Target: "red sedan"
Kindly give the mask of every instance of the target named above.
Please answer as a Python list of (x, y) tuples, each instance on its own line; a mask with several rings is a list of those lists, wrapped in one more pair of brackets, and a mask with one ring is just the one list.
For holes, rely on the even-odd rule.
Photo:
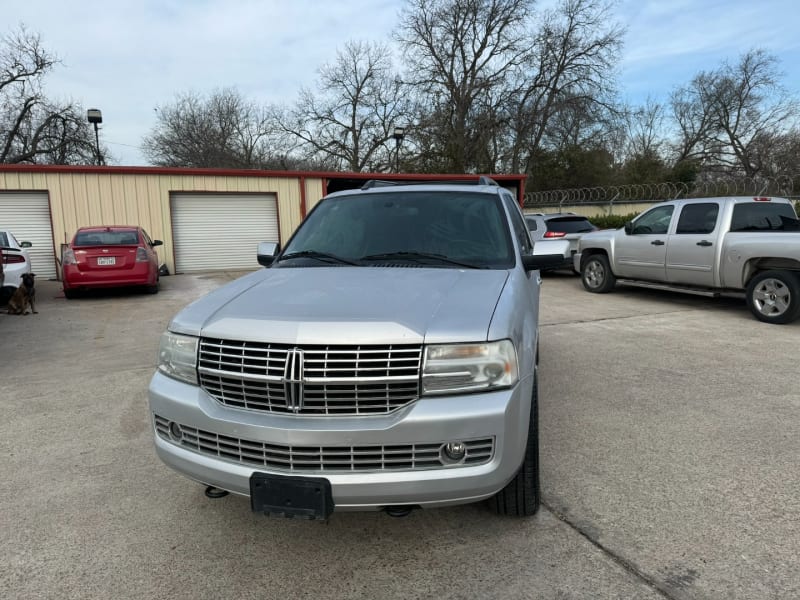
[(74, 298), (78, 291), (90, 289), (135, 286), (143, 286), (149, 293), (158, 293), (159, 265), (155, 247), (163, 244), (161, 240), (151, 240), (147, 233), (141, 227), (131, 226), (100, 226), (79, 228), (63, 255), (63, 288), (66, 298)]

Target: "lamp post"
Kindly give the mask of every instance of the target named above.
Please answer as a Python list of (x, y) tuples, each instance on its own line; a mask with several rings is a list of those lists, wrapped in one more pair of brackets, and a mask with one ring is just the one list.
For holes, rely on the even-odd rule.
[(96, 159), (98, 165), (102, 164), (102, 160), (100, 152), (99, 143), (98, 124), (102, 123), (102, 112), (98, 109), (89, 109), (87, 112), (87, 119), (89, 123), (93, 124), (94, 128), (95, 135), (96, 141)]
[(399, 174), (399, 155), (400, 147), (405, 136), (404, 128), (400, 126), (395, 126), (392, 137), (395, 139), (396, 145), (395, 172)]

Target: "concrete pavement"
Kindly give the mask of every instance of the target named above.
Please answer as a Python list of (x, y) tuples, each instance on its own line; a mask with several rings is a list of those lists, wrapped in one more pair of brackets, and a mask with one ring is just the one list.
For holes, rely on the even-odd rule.
[(480, 505), (413, 513), (403, 520), (377, 513), (338, 513), (326, 524), (270, 519), (251, 513), (246, 498), (207, 500), (202, 488), (165, 468), (154, 454), (145, 392), (154, 367), (159, 335), (178, 308), (238, 274), (164, 277), (158, 296), (115, 292), (67, 302), (54, 282), (37, 282), (40, 314), (23, 317), (0, 315), (0, 453), (0, 540), (0, 588), (6, 598), (556, 598), (794, 598), (800, 596), (800, 469), (800, 395), (796, 381), (800, 322), (779, 328), (754, 321), (740, 301), (678, 296), (631, 288), (600, 296), (584, 293), (576, 276), (548, 275), (543, 285), (540, 407), (543, 508), (536, 517), (524, 520), (499, 518)]

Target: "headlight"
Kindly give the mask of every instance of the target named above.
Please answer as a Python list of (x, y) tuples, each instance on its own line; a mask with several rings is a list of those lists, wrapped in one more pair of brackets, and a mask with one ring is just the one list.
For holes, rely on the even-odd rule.
[(196, 371), (197, 359), (198, 338), (174, 333), (167, 331), (161, 337), (158, 360), (158, 368), (162, 373), (179, 380), (196, 385), (198, 384)]
[(430, 345), (425, 348), (422, 379), (422, 394), (440, 394), (486, 390), (513, 386), (518, 381), (518, 368), (516, 351), (510, 339), (495, 342), (471, 344)]

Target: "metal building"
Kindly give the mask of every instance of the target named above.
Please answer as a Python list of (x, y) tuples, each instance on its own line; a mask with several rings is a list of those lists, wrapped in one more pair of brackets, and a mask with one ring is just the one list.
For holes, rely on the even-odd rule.
[[(109, 225), (140, 225), (155, 239), (163, 240), (165, 246), (158, 248), (160, 259), (172, 273), (259, 268), (254, 257), (258, 241), (285, 242), (316, 202), (328, 192), (358, 187), (371, 178), (409, 181), (477, 179), (478, 175), (434, 175), (341, 173), (138, 167), (9, 165), (0, 165), (0, 228), (10, 229), (19, 240), (30, 241), (33, 269), (42, 278), (58, 278), (61, 248), (80, 226)], [(521, 204), (524, 192), (525, 175), (492, 175), (498, 183), (513, 190)]]

